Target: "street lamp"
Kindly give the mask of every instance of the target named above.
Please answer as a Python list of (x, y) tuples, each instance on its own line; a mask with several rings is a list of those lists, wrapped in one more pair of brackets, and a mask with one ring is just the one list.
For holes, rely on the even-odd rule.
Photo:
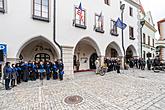
[(145, 20), (141, 20), (140, 22), (141, 26), (140, 30), (141, 38), (141, 43), (140, 41), (141, 45), (141, 59), (142, 57), (142, 29), (145, 23)]
[[(124, 44), (124, 40), (123, 27), (122, 29), (122, 34), (121, 32), (122, 36), (122, 46), (124, 54), (124, 70), (125, 68), (125, 51)], [(120, 2), (120, 6), (121, 14), (121, 20), (123, 24), (123, 15), (125, 7), (125, 4), (122, 4), (122, 2)]]

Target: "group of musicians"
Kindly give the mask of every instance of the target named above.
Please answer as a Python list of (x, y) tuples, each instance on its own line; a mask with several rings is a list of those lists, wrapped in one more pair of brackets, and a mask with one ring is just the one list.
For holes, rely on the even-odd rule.
[(39, 61), (41, 62), (33, 61), (25, 62), (21, 62), (14, 64), (9, 63), (11, 62), (6, 62), (6, 64), (3, 69), (4, 76), (3, 77), (5, 81), (5, 89), (7, 90), (9, 90), (12, 89), (8, 86), (11, 85), (11, 87), (17, 86), (16, 85), (16, 83), (19, 84), (23, 81), (26, 82), (28, 82), (28, 80), (35, 81), (37, 79), (43, 80), (46, 77), (47, 80), (51, 80), (49, 79), (51, 78), (55, 80), (58, 79), (63, 80), (64, 68), (63, 62), (60, 60), (52, 62), (45, 62)]

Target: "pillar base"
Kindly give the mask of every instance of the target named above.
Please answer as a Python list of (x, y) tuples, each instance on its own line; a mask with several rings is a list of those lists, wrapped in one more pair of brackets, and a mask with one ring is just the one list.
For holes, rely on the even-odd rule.
[(63, 52), (63, 56), (64, 70), (65, 74), (64, 75), (64, 80), (70, 80), (74, 79), (73, 64), (73, 47), (69, 46), (62, 46)]

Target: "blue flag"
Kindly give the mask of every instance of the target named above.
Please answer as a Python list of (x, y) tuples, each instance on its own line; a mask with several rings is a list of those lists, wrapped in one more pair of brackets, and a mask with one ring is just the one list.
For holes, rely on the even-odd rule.
[(115, 24), (116, 26), (124, 30), (124, 29), (128, 26), (119, 19), (121, 18), (118, 18)]

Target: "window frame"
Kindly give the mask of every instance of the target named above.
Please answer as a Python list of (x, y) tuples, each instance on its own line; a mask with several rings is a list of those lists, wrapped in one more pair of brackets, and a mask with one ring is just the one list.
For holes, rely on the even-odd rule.
[(116, 21), (112, 19), (110, 21), (110, 34), (116, 36), (120, 35), (118, 33), (118, 29), (116, 25), (115, 26), (116, 22)]
[(131, 7), (129, 7), (129, 14), (132, 18), (133, 16), (133, 8)]
[(48, 7), (47, 11), (48, 9), (47, 16), (48, 17), (43, 17), (42, 14), (43, 10), (42, 9), (43, 6), (42, 1), (44, 0), (39, 0), (41, 1), (40, 8), (41, 6), (41, 10), (38, 10), (41, 12), (41, 16), (39, 16), (35, 15), (35, 3), (36, 5), (35, 1), (37, 0), (33, 0), (33, 8), (32, 17), (34, 20), (38, 20), (48, 22), (50, 21), (50, 0), (48, 0), (48, 4), (47, 9)]
[[(86, 29), (87, 28), (86, 23), (86, 11), (87, 10), (83, 9), (82, 10), (84, 14), (84, 18), (83, 16), (84, 21), (82, 25), (82, 21), (80, 19), (76, 19), (78, 6), (74, 6), (74, 17), (73, 24), (74, 26), (79, 28)], [(79, 23), (75, 22), (78, 20), (79, 20)]]
[(145, 61), (146, 57), (146, 51), (143, 50), (143, 58)]
[[(106, 32), (104, 30), (104, 16), (100, 16), (102, 17), (102, 21), (100, 21), (100, 23), (99, 22), (99, 20), (98, 20), (100, 15), (96, 13), (95, 14), (95, 21), (94, 30), (97, 32), (102, 33)], [(97, 24), (99, 24), (101, 25), (99, 26), (97, 26)]]
[(150, 44), (150, 36), (148, 36), (148, 44), (150, 47), (151, 42)]
[[(50, 59), (50, 55), (46, 53), (37, 53), (34, 58), (37, 62), (37, 60), (38, 58), (41, 62), (41, 59), (45, 58), (43, 59), (46, 61), (49, 61)], [(48, 56), (48, 57), (47, 58), (47, 56)], [(49, 60), (47, 60), (47, 59), (48, 59)]]
[(2, 2), (2, 7), (0, 7), (0, 11), (1, 13), (5, 13), (5, 0), (0, 1)]
[(155, 47), (155, 41), (156, 40), (152, 39), (153, 47)]
[(110, 0), (104, 0), (104, 4), (108, 5), (109, 7), (110, 5)]
[(134, 28), (131, 26), (129, 26), (129, 37), (131, 40), (135, 40), (134, 35)]
[(147, 34), (143, 33), (143, 44), (146, 44), (146, 35)]

